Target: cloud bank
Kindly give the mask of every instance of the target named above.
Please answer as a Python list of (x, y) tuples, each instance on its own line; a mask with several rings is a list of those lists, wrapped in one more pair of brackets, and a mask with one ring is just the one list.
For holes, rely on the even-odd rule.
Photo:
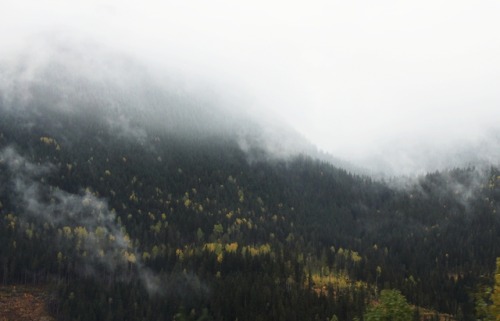
[[(240, 112), (289, 125), (323, 150), (376, 171), (382, 169), (391, 173), (421, 172), (475, 160), (466, 158), (461, 148), (477, 155), (482, 154), (481, 160), (498, 161), (498, 155), (489, 153), (496, 147), (497, 136), (489, 134), (498, 130), (500, 73), (500, 26), (500, 4), (496, 1), (445, 0), (408, 3), (393, 1), (347, 3), (343, 1), (250, 1), (236, 4), (230, 1), (151, 1), (142, 5), (129, 1), (63, 1), (53, 0), (42, 2), (23, 0), (3, 2), (0, 19), (2, 46), (0, 60), (11, 63), (23, 57), (18, 53), (28, 46), (37, 46), (37, 40), (50, 35), (67, 39), (71, 47), (75, 43), (88, 43), (88, 52), (94, 52), (96, 42), (137, 59), (155, 73), (162, 70), (189, 92), (216, 93), (220, 100)], [(35, 62), (43, 63), (48, 56), (43, 48), (33, 50)], [(23, 70), (25, 77), (31, 77), (32, 67)], [(10, 81), (3, 71), (2, 83)], [(480, 149), (484, 142), (492, 148)]]

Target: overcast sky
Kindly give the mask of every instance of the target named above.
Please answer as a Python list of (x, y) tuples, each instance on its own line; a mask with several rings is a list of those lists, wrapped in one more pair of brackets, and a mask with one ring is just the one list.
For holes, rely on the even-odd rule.
[(421, 146), (433, 148), (480, 142), (488, 135), (486, 129), (500, 127), (500, 1), (425, 0), (413, 1), (334, 1), (216, 1), (129, 1), (5, 0), (0, 3), (0, 57), (21, 46), (28, 36), (47, 31), (83, 35), (135, 56), (150, 64), (179, 72), (189, 77), (207, 82), (224, 95), (224, 88), (230, 88), (228, 95), (239, 91), (250, 99), (253, 110), (271, 110), (323, 150), (343, 158), (354, 160)]

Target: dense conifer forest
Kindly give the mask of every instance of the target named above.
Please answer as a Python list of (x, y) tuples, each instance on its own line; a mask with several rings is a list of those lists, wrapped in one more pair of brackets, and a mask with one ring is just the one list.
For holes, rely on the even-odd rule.
[(500, 171), (493, 167), (456, 168), (415, 177), (378, 179), (353, 173), (305, 155), (282, 158), (271, 157), (257, 147), (243, 151), (237, 142), (229, 135), (174, 135), (161, 127), (141, 128), (140, 139), (117, 132), (97, 112), (84, 115), (41, 108), (21, 111), (0, 108), (0, 275), (3, 285), (43, 285), (50, 295), (47, 303), (50, 313), (58, 320), (302, 320), (381, 320), (377, 316), (386, 300), (403, 305), (399, 314), (413, 319), (490, 320), (496, 257), (500, 257)]

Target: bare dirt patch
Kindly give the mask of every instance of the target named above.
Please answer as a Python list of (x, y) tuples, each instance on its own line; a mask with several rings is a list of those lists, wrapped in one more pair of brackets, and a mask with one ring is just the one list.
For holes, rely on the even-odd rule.
[(47, 291), (42, 287), (16, 286), (0, 286), (0, 321), (55, 321), (55, 319), (49, 315), (46, 305), (47, 299)]

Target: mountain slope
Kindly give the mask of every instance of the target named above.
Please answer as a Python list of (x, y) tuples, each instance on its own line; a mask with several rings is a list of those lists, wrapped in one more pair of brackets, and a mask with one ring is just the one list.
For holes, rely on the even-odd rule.
[[(473, 294), (482, 277), (492, 275), (495, 256), (500, 256), (500, 221), (497, 204), (500, 199), (500, 173), (495, 169), (460, 169), (431, 173), (413, 180), (376, 181), (366, 176), (358, 176), (307, 156), (290, 153), (275, 153), (258, 125), (201, 103), (174, 96), (144, 80), (139, 91), (132, 90), (137, 83), (132, 81), (122, 88), (109, 80), (88, 82), (53, 66), (44, 76), (17, 85), (21, 90), (3, 94), (0, 107), (0, 245), (0, 274), (4, 283), (54, 284), (60, 320), (161, 320), (173, 318), (227, 320), (312, 320), (336, 317), (342, 320), (360, 319), (381, 288), (399, 288), (411, 303), (451, 314), (465, 320), (474, 320)], [(65, 83), (71, 91), (57, 88)]]
[[(161, 316), (171, 316), (184, 307), (211, 307), (206, 313), (217, 319), (265, 317), (268, 304), (275, 301), (296, 307), (286, 314), (273, 304), (274, 316), (303, 317), (312, 311), (286, 295), (292, 286), (298, 301), (314, 283), (338, 288), (343, 275), (372, 284), (344, 291), (349, 296), (369, 297), (375, 285), (401, 288), (412, 302), (455, 314), (459, 309), (472, 314), (467, 292), (476, 276), (491, 272), (493, 258), (499, 255), (497, 201), (500, 193), (495, 173), (484, 173), (491, 181), (478, 180), (479, 171), (469, 169), (429, 175), (405, 189), (395, 189), (366, 177), (353, 176), (344, 171), (306, 157), (284, 160), (250, 162), (235, 140), (210, 138), (196, 140), (158, 135), (148, 141), (138, 142), (115, 134), (107, 123), (59, 114), (34, 118), (28, 127), (3, 114), (1, 126), (2, 206), (3, 282), (63, 280), (62, 306), (83, 280), (88, 287), (103, 290), (98, 279), (106, 282), (105, 291), (113, 296), (133, 287), (143, 302), (131, 319), (144, 315), (152, 304), (168, 304)], [(328, 300), (329, 308), (321, 312), (350, 318), (361, 313), (367, 301), (351, 301), (326, 291), (325, 297), (312, 297), (306, 300)], [(97, 304), (91, 294), (79, 293), (80, 308), (68, 308), (67, 313), (83, 313)], [(269, 296), (254, 302), (253, 287), (270, 292)], [(228, 296), (233, 298), (230, 310), (226, 310)], [(133, 298), (127, 296), (121, 304), (131, 304)], [(246, 308), (239, 300), (251, 300)]]

